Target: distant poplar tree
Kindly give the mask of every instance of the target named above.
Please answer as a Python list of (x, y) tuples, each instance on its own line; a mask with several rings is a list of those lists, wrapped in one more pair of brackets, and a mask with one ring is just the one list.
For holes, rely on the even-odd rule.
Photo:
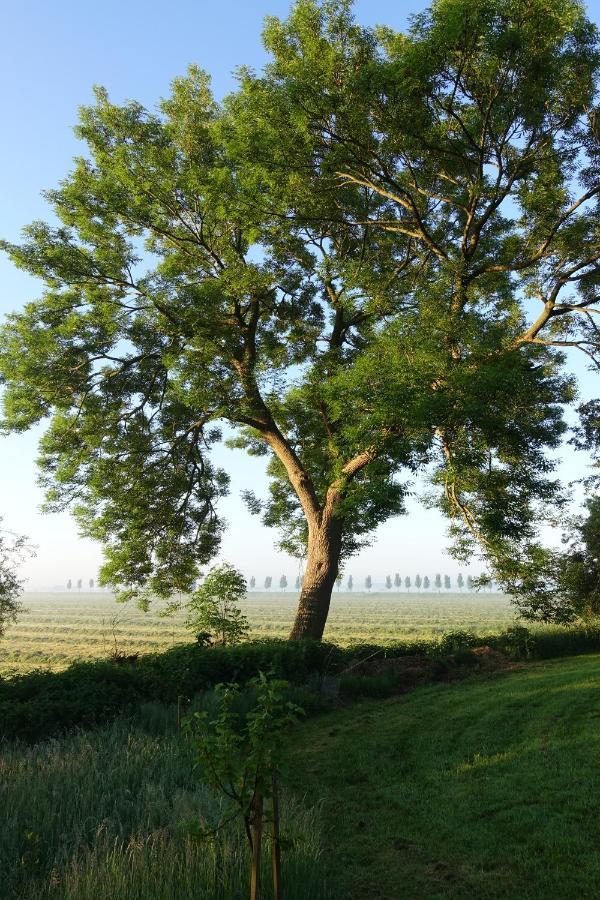
[(444, 586), (446, 590), (450, 590), (451, 588), (451, 580), (449, 576), (445, 574), (444, 579)]
[(438, 590), (438, 592), (441, 590), (442, 582), (441, 576), (438, 572), (435, 577), (435, 586)]
[(267, 576), (264, 582), (264, 586), (266, 590), (270, 590), (272, 583), (272, 578), (271, 576)]
[(410, 576), (406, 576), (404, 582), (406, 588), (410, 593), (411, 584), (411, 580)]
[(256, 584), (256, 580), (254, 576), (252, 576), (250, 580), (250, 588), (253, 590), (255, 588)]
[(342, 585), (343, 577), (342, 573), (339, 573), (336, 579), (337, 590), (339, 591), (340, 590)]
[(80, 577), (77, 582), (77, 588), (80, 592), (81, 591), (82, 585), (82, 580)]
[(457, 583), (459, 590), (463, 591), (464, 584), (464, 580), (463, 576), (460, 572), (457, 578)]
[(301, 584), (300, 580), (300, 576), (299, 575), (296, 577), (295, 584), (295, 588), (296, 590), (300, 590), (300, 584)]
[(401, 577), (399, 573), (395, 573), (394, 580), (394, 585), (398, 591), (400, 589), (402, 585), (402, 581)]
[(91, 578), (89, 580), (89, 588), (92, 592), (94, 588), (94, 580), (95, 579)]
[(422, 584), (422, 580), (421, 576), (417, 573), (415, 580), (415, 585), (418, 591), (422, 590), (421, 589)]
[(473, 591), (474, 587), (473, 579), (471, 575), (467, 575), (467, 587), (469, 591)]
[(423, 582), (423, 586), (425, 590), (429, 590), (430, 586), (430, 580), (428, 576), (424, 576)]
[(370, 575), (367, 575), (365, 579), (365, 585), (366, 589), (370, 592), (372, 587), (372, 579)]
[(285, 575), (282, 575), (280, 579), (279, 585), (281, 590), (285, 591), (287, 587), (288, 584), (287, 579)]
[(349, 575), (348, 577), (347, 586), (349, 591), (351, 592), (353, 589), (353, 579), (352, 575)]
[(385, 584), (387, 590), (388, 588), (388, 590), (392, 588), (392, 580), (390, 575), (386, 575)]
[(67, 589), (70, 590), (72, 589), (72, 581), (70, 578), (67, 583)]

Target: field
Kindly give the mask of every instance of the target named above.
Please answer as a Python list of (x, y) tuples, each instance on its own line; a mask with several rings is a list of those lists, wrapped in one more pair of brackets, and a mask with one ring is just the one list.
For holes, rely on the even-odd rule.
[[(61, 669), (75, 659), (90, 659), (109, 655), (116, 648), (123, 653), (140, 653), (165, 649), (191, 637), (184, 627), (182, 614), (163, 619), (154, 611), (145, 613), (131, 605), (117, 604), (109, 593), (69, 593), (25, 594), (24, 601), (26, 610), (0, 643), (0, 672), (27, 671), (37, 667)], [(430, 638), (455, 629), (472, 630), (479, 633), (501, 630), (515, 620), (515, 611), (508, 598), (500, 594), (476, 593), (350, 593), (334, 592), (325, 638), (340, 644), (362, 641), (384, 643), (392, 640)], [(286, 636), (291, 626), (297, 602), (296, 592), (251, 593), (243, 606), (255, 637)]]
[[(600, 897), (600, 827), (597, 813), (600, 737), (600, 658), (598, 654), (522, 666), (506, 673), (423, 687), (393, 699), (355, 703), (298, 725), (291, 737), (283, 779), (286, 794), (284, 876), (288, 900), (394, 900), (496, 898), (584, 900)], [(231, 900), (246, 896), (247, 863), (239, 830), (222, 834), (218, 842), (195, 842), (183, 823), (216, 814), (215, 803), (194, 777), (188, 745), (177, 730), (174, 709), (148, 703), (131, 718), (118, 720), (93, 732), (80, 732), (28, 748), (15, 743), (0, 747), (0, 800), (5, 822), (0, 839), (0, 898), (9, 900), (193, 900)]]

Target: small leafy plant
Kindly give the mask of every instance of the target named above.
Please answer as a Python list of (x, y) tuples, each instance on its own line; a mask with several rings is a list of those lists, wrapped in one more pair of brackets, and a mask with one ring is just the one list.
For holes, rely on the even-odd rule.
[(2, 528), (2, 521), (0, 517), (0, 638), (4, 635), (7, 625), (16, 621), (18, 615), (22, 607), (19, 599), (22, 592), (22, 583), (17, 574), (17, 568), (27, 555), (34, 555), (34, 548), (27, 544), (27, 538), (15, 534)]
[[(260, 674), (248, 684), (253, 699), (250, 708), (243, 712), (243, 704), (247, 697), (237, 684), (220, 684), (215, 689), (215, 707), (213, 712), (196, 712), (184, 721), (184, 728), (194, 743), (196, 759), (204, 781), (218, 794), (223, 795), (227, 801), (222, 817), (215, 827), (207, 828), (196, 822), (192, 829), (199, 838), (209, 838), (238, 816), (243, 820), (252, 858), (250, 900), (259, 900), (262, 838), (265, 821), (272, 825), (272, 859), (274, 898), (281, 899), (281, 840), (280, 836), (278, 775), (285, 728), (296, 722), (304, 711), (286, 698), (288, 682)], [(270, 804), (270, 813), (265, 812)]]
[(238, 607), (239, 602), (245, 598), (247, 591), (246, 581), (241, 573), (229, 564), (223, 564), (210, 570), (204, 581), (192, 595), (188, 602), (188, 617), (185, 625), (198, 636), (212, 635), (215, 642), (225, 645), (239, 643), (250, 629), (247, 619)]

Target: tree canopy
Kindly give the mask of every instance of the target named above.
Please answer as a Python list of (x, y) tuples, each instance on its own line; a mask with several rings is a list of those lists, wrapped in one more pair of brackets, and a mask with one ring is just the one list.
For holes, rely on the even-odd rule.
[(20, 246), (3, 244), (17, 264), (45, 281), (44, 294), (9, 319), (0, 339), (5, 429), (22, 430), (49, 416), (39, 456), (50, 509), (72, 504), (83, 532), (104, 542), (106, 559), (100, 578), (142, 598), (188, 589), (218, 548), (221, 531), (217, 500), (227, 491), (228, 476), (211, 462), (211, 447), (222, 438), (223, 423), (236, 432), (232, 444), (268, 458), (269, 496), (245, 495), (250, 508), (278, 531), (281, 548), (308, 559), (294, 636), (321, 636), (340, 562), (357, 551), (385, 519), (402, 512), (411, 477), (421, 472), (432, 481), (431, 500), (449, 517), (456, 556), (466, 560), (478, 545), (495, 575), (526, 605), (536, 592), (549, 552), (538, 542), (539, 525), (564, 502), (552, 459), (565, 431), (563, 408), (575, 399), (575, 384), (565, 365), (564, 348), (578, 347), (597, 365), (599, 126), (597, 107), (598, 40), (581, 4), (567, 0), (438, 0), (403, 33), (358, 25), (346, 0), (298, 0), (286, 21), (267, 19), (263, 40), (272, 60), (261, 74), (241, 69), (237, 90), (220, 104), (213, 99), (207, 74), (192, 67), (154, 113), (133, 102), (118, 106), (99, 88), (94, 106), (82, 109), (77, 130), (87, 150), (57, 189), (46, 192), (59, 224), (33, 223)]

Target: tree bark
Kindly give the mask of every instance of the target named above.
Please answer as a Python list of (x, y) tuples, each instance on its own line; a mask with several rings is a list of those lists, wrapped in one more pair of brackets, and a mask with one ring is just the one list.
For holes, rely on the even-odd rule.
[(306, 569), (295, 620), (290, 636), (292, 640), (312, 639), (321, 640), (327, 619), (332, 592), (338, 572), (341, 548), (342, 524), (339, 518), (325, 514), (317, 521), (309, 524), (309, 531)]

